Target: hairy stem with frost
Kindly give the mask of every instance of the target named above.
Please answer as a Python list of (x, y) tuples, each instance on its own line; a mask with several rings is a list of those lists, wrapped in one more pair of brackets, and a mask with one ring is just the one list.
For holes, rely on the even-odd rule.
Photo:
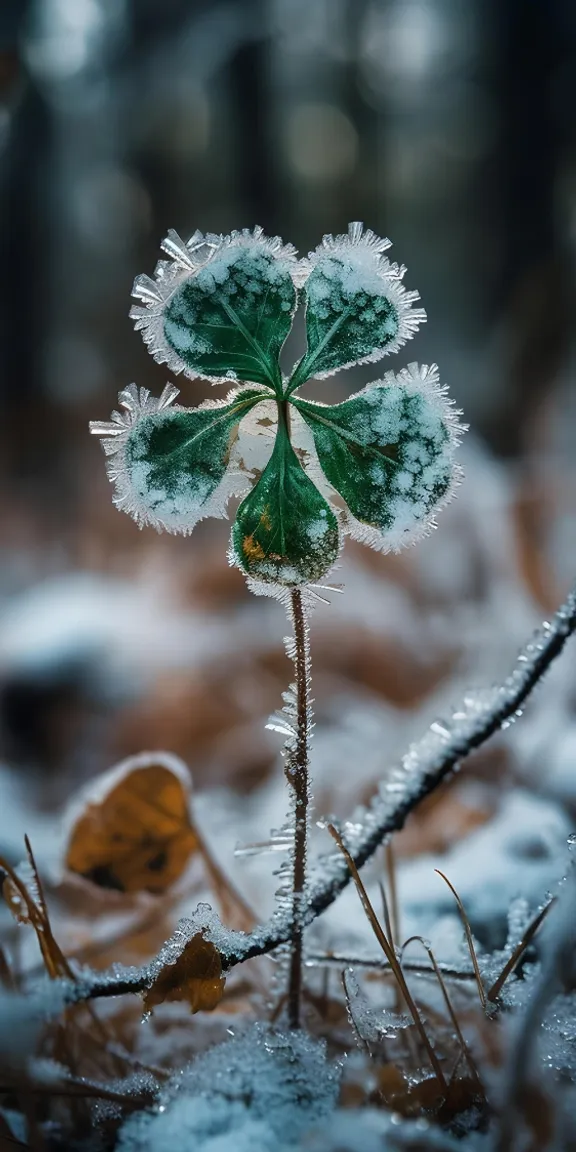
[(293, 626), (294, 648), (293, 654), (296, 677), (296, 737), (294, 745), (288, 752), (285, 773), (293, 792), (294, 818), (293, 874), (290, 940), (290, 961), (288, 991), (288, 1014), (290, 1027), (297, 1028), (300, 1023), (300, 1004), (301, 998), (304, 920), (304, 898), (306, 877), (309, 789), (309, 735), (311, 722), (309, 638), (301, 591), (293, 589), (291, 593), (291, 609)]

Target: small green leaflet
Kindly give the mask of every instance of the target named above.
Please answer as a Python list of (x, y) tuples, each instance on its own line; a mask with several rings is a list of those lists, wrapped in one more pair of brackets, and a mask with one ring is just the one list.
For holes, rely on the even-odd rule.
[(232, 533), (232, 549), (236, 561), (245, 573), (258, 580), (288, 584), (303, 584), (317, 581), (326, 573), (338, 556), (340, 544), (336, 516), (313, 483), (304, 472), (282, 426), (278, 431), (273, 453), (257, 484), (239, 507)]
[(354, 252), (350, 250), (349, 254), (325, 255), (318, 260), (305, 284), (307, 351), (294, 373), (290, 385), (291, 392), (310, 377), (328, 375), (338, 369), (361, 361), (386, 348), (399, 332), (400, 320), (389, 281), (373, 267), (357, 264)]
[(452, 473), (452, 449), (448, 427), (434, 398), (400, 385), (382, 383), (370, 386), (348, 400), (333, 406), (320, 405), (297, 398), (291, 400), (311, 429), (322, 469), (333, 488), (343, 496), (354, 518), (385, 533), (398, 526), (405, 530), (425, 519), (449, 489)]
[(169, 408), (141, 416), (127, 435), (124, 453), (124, 466), (129, 487), (129, 499), (135, 506), (141, 518), (179, 531), (182, 525), (193, 525), (202, 516), (202, 510), (217, 489), (228, 468), (231, 447), (240, 421), (263, 397), (262, 389), (242, 389), (226, 402), (216, 406), (187, 409)]
[(171, 350), (181, 358), (188, 370), (203, 376), (220, 378), (229, 377), (266, 385), (278, 391), (281, 387), (281, 375), (277, 358), (290, 329), (297, 300), (296, 290), (286, 261), (279, 259), (255, 243), (250, 246), (231, 245), (222, 249), (199, 271), (182, 282), (166, 304), (163, 323), (165, 338)]

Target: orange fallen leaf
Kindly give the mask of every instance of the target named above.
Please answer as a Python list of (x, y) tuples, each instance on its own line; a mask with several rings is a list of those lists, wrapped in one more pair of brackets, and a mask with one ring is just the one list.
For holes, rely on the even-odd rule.
[(198, 839), (190, 818), (191, 779), (184, 764), (180, 760), (165, 753), (145, 753), (126, 760), (99, 779), (95, 787), (81, 797), (78, 814), (71, 829), (65, 860), (66, 868), (102, 887), (128, 893), (147, 891), (156, 894), (163, 893), (181, 877), (193, 853), (198, 850)]
[(222, 998), (226, 981), (222, 974), (221, 957), (215, 945), (203, 937), (200, 931), (188, 942), (175, 962), (167, 965), (162, 969), (154, 982), (144, 995), (144, 1006), (147, 1011), (152, 1011), (154, 1007), (165, 1001), (187, 1001), (193, 1013), (213, 1010)]

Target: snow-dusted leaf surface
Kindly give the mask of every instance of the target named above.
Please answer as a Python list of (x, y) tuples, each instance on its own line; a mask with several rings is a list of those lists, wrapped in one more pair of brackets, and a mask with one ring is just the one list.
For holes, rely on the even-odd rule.
[(387, 353), (397, 351), (417, 330), (426, 317), (423, 309), (412, 307), (419, 297), (417, 292), (407, 292), (401, 282), (406, 268), (391, 263), (383, 253), (390, 247), (389, 239), (381, 239), (358, 223), (352, 223), (346, 236), (325, 236), (322, 243), (308, 258), (310, 272), (305, 282), (307, 351), (295, 371), (290, 384), (292, 390), (309, 377), (326, 377), (341, 368), (357, 363), (378, 360)]
[(297, 398), (293, 402), (312, 431), (320, 465), (330, 484), (344, 499), (351, 516), (343, 519), (350, 534), (383, 551), (395, 549), (421, 535), (430, 521), (431, 514), (449, 499), (455, 480), (453, 457), (458, 438), (457, 415), (440, 385), (436, 368), (412, 364), (397, 376), (391, 373), (340, 404), (328, 406)]

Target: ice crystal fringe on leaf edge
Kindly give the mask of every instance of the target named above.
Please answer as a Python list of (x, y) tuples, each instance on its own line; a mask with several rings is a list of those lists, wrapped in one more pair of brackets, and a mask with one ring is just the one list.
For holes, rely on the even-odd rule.
[(160, 246), (170, 259), (157, 262), (153, 278), (145, 274), (137, 276), (133, 284), (132, 295), (141, 302), (130, 309), (129, 315), (154, 359), (159, 363), (167, 365), (174, 374), (183, 374), (190, 378), (202, 378), (214, 384), (230, 381), (234, 375), (211, 376), (190, 368), (167, 341), (164, 331), (165, 308), (177, 289), (188, 279), (202, 270), (220, 253), (230, 247), (250, 247), (256, 245), (276, 259), (284, 263), (297, 290), (307, 275), (307, 264), (298, 260), (296, 250), (292, 244), (284, 244), (280, 237), (266, 237), (261, 226), (253, 229), (233, 230), (230, 235), (195, 232), (186, 243), (172, 228)]
[[(167, 384), (159, 398), (152, 397), (147, 389), (132, 384), (119, 394), (119, 404), (125, 411), (113, 413), (110, 422), (93, 421), (89, 424), (91, 433), (100, 437), (103, 449), (107, 457), (106, 467), (108, 478), (115, 488), (113, 503), (120, 510), (131, 516), (141, 528), (148, 525), (171, 534), (189, 535), (200, 521), (207, 518), (227, 518), (227, 503), (232, 497), (245, 495), (252, 487), (252, 473), (243, 468), (238, 436), (232, 446), (229, 463), (221, 481), (205, 501), (179, 516), (171, 516), (170, 522), (156, 514), (135, 491), (126, 460), (126, 448), (128, 437), (140, 420), (144, 417), (170, 409), (175, 412), (190, 411), (186, 407), (173, 404), (180, 391), (173, 384)], [(222, 409), (243, 392), (261, 391), (263, 400), (268, 398), (269, 390), (256, 384), (231, 390), (223, 400), (207, 400), (198, 406), (198, 411)]]
[(396, 352), (417, 333), (419, 327), (427, 318), (425, 309), (412, 307), (420, 298), (418, 291), (408, 291), (402, 283), (407, 266), (391, 262), (383, 253), (393, 245), (389, 238), (380, 238), (370, 229), (365, 230), (362, 222), (351, 222), (347, 233), (334, 236), (330, 234), (325, 235), (320, 245), (300, 262), (301, 268), (300, 282), (305, 286), (308, 278), (322, 257), (345, 257), (351, 253), (372, 260), (372, 272), (376, 273), (382, 284), (381, 294), (388, 297), (396, 309), (398, 320), (398, 332), (386, 345), (360, 358), (355, 358), (332, 369), (316, 373), (312, 370), (309, 378), (324, 379), (353, 365), (377, 362), (385, 356)]

